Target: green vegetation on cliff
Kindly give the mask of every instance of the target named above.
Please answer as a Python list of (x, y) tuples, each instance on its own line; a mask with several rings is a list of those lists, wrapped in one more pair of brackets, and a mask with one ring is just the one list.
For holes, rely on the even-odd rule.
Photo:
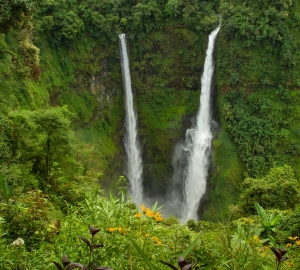
[[(299, 48), (300, 4), (293, 0), (260, 1), (222, 0), (205, 1), (187, 0), (107, 0), (103, 1), (87, 0), (16, 0), (0, 1), (0, 227), (0, 269), (54, 269), (53, 260), (58, 262), (66, 251), (72, 261), (84, 261), (89, 255), (78, 243), (77, 235), (86, 235), (86, 230), (91, 224), (101, 229), (96, 239), (104, 244), (101, 252), (95, 253), (93, 260), (116, 269), (146, 269), (147, 265), (128, 237), (132, 238), (157, 269), (165, 269), (159, 260), (167, 261), (172, 263), (197, 236), (199, 242), (187, 258), (198, 269), (275, 269), (276, 265), (272, 252), (267, 246), (287, 248), (291, 263), (280, 265), (281, 269), (296, 269), (299, 264), (300, 231), (299, 210), (300, 121), (299, 116), (300, 59)], [(216, 44), (215, 104), (214, 115), (219, 124), (214, 133), (212, 164), (207, 192), (201, 206), (202, 217), (207, 220), (227, 220), (221, 224), (189, 221), (188, 228), (179, 224), (175, 218), (157, 220), (153, 209), (138, 213), (139, 209), (122, 198), (104, 198), (110, 191), (116, 195), (119, 187), (117, 180), (124, 171), (125, 158), (123, 142), (123, 92), (117, 34), (124, 32), (129, 35), (130, 65), (135, 106), (138, 114), (138, 132), (142, 146), (146, 194), (165, 194), (168, 179), (172, 176), (172, 154), (175, 146), (189, 126), (199, 107), (200, 82), (208, 34), (219, 22), (218, 13), (222, 14), (222, 25)], [(98, 189), (100, 183), (105, 190)]]

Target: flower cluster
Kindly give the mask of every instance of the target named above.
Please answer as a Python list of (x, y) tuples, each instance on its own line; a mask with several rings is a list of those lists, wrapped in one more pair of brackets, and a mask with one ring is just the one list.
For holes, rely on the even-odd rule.
[(262, 246), (259, 250), (258, 248), (258, 252), (263, 254), (261, 254), (262, 256), (263, 257), (267, 256), (267, 253), (269, 249), (269, 246)]
[(110, 227), (111, 228), (106, 228), (107, 231), (111, 233), (115, 232), (116, 231), (117, 231), (122, 234), (127, 234), (127, 230), (121, 227), (112, 228)]
[[(289, 240), (294, 241), (295, 241), (295, 244), (299, 246), (300, 246), (300, 241), (298, 236), (293, 237), (292, 236), (288, 237)], [(291, 245), (293, 244), (289, 243), (285, 245), (287, 246), (285, 247), (288, 247), (293, 246)]]
[[(142, 203), (141, 208), (143, 212), (143, 213), (152, 218), (156, 220), (157, 221), (162, 221), (163, 219), (160, 213), (158, 212), (156, 212), (156, 213), (148, 208), (146, 208)], [(139, 214), (136, 214), (136, 218), (137, 216)], [(139, 215), (138, 217), (140, 217)]]
[(254, 235), (252, 239), (257, 242), (261, 242), (260, 241), (259, 237), (255, 235), (255, 237)]
[(155, 235), (153, 238), (152, 236), (153, 241), (157, 243), (159, 245), (161, 245), (163, 243), (160, 241), (159, 240)]
[(22, 238), (18, 238), (14, 241), (13, 241), (12, 245), (16, 246), (20, 246), (24, 245), (24, 240)]
[(135, 218), (136, 216), (138, 218), (142, 216), (140, 215), (142, 214), (139, 213), (135, 214)]

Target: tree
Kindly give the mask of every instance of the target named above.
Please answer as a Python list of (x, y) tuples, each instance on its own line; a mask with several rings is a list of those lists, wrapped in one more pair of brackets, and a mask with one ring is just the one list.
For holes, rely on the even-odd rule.
[(35, 10), (35, 8), (37, 0), (0, 0), (0, 32), (2, 32), (7, 33), (9, 30), (14, 29), (20, 29), (27, 25), (31, 18)]
[(73, 115), (64, 107), (52, 107), (54, 108), (42, 109), (30, 112), (24, 111), (10, 114), (13, 132), (11, 134), (14, 151), (14, 155), (19, 162), (24, 163), (30, 163), (32, 168), (32, 172), (36, 175), (40, 182), (40, 188), (46, 190), (50, 186), (56, 186), (57, 182), (72, 178), (81, 171), (79, 164), (75, 161), (74, 154), (74, 134), (70, 128), (71, 123), (70, 118)]
[(62, 30), (62, 36), (67, 39), (69, 40), (73, 40), (83, 31), (84, 27), (83, 21), (79, 18), (77, 14), (72, 11), (69, 11), (68, 13), (64, 15), (64, 18), (62, 24), (63, 25)]

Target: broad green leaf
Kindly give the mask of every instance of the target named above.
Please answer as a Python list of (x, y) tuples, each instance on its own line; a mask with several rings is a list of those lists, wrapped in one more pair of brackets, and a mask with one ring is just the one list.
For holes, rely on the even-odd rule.
[(256, 202), (255, 203), (255, 207), (260, 218), (262, 222), (265, 227), (268, 227), (268, 219), (264, 209)]
[(273, 227), (277, 225), (278, 225), (280, 218), (280, 217), (278, 214), (271, 222), (271, 226)]
[(272, 246), (275, 247), (277, 246), (275, 245), (277, 245), (275, 240), (272, 236), (268, 234), (268, 238), (270, 241)]

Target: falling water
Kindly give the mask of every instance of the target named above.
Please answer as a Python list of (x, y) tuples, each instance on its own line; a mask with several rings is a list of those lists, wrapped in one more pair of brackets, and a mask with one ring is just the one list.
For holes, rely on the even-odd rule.
[(203, 73), (201, 80), (201, 85), (200, 108), (197, 115), (197, 119), (195, 127), (187, 130), (185, 141), (178, 144), (173, 157), (173, 164), (175, 171), (169, 193), (174, 212), (184, 222), (190, 219), (198, 219), (197, 211), (201, 199), (205, 193), (206, 189), (206, 181), (208, 173), (209, 162), (211, 147), (212, 134), (211, 129), (211, 83), (214, 69), (213, 54), (215, 39), (221, 26), (219, 26), (209, 34), (209, 39)]
[(132, 199), (137, 205), (141, 204), (142, 199), (143, 195), (142, 184), (142, 166), (141, 153), (139, 143), (137, 137), (137, 119), (136, 114), (133, 107), (133, 98), (132, 94), (130, 73), (127, 47), (126, 38), (126, 34), (119, 34), (120, 43), (121, 63), (125, 95), (126, 115), (125, 126), (126, 124), (126, 133), (124, 142), (126, 150), (128, 160), (127, 161), (127, 177), (129, 181), (129, 193)]

